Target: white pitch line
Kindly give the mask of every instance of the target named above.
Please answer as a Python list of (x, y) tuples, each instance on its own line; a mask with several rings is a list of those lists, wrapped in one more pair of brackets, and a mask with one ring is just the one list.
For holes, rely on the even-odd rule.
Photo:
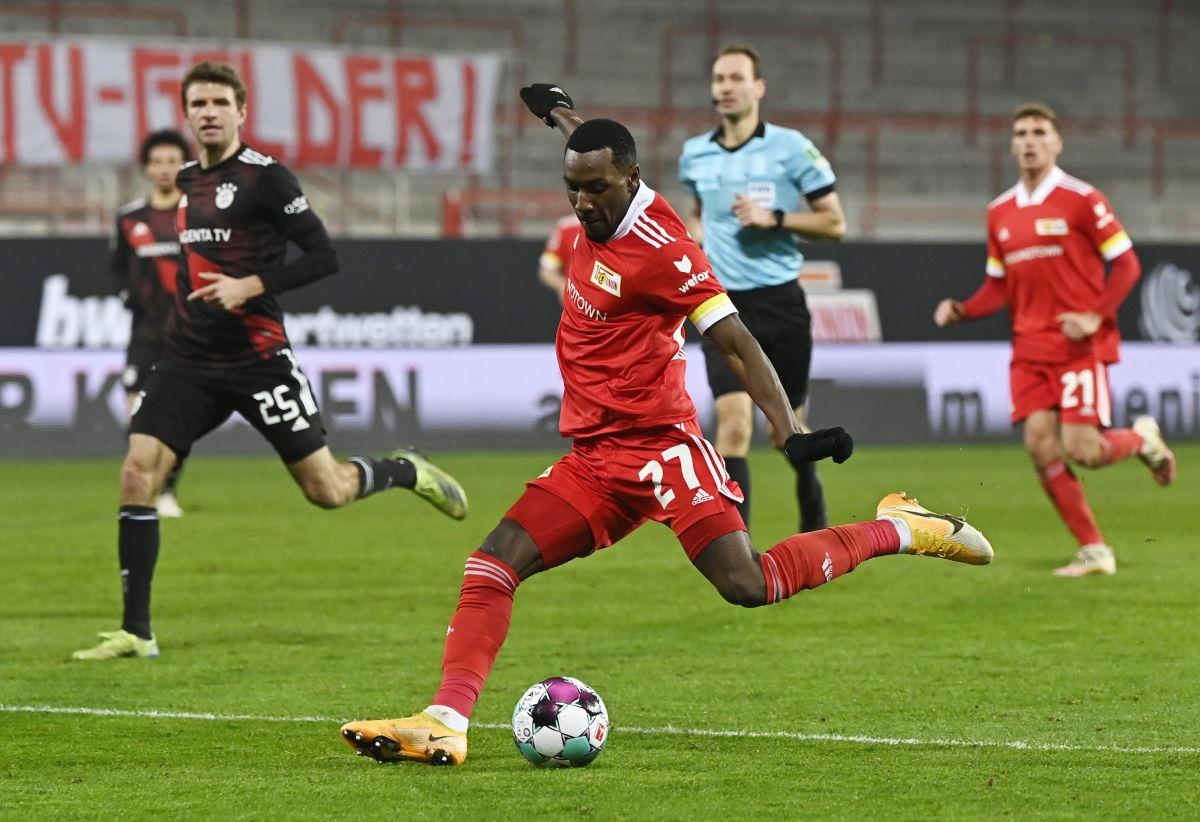
[[(1200, 747), (1096, 745), (1082, 745), (1019, 741), (971, 740), (947, 738), (922, 739), (782, 731), (725, 730), (682, 728), (671, 726), (652, 728), (632, 726), (615, 726), (612, 730), (633, 734), (691, 736), (725, 738), (784, 739), (806, 742), (827, 742), (870, 745), (981, 748), (996, 748), (1037, 751), (1102, 752), (1130, 754), (1200, 754)], [(0, 713), (57, 714), (111, 717), (213, 721), (253, 721), (275, 723), (318, 723), (341, 724), (352, 720), (344, 718), (321, 716), (289, 716), (146, 710), (135, 710), (34, 705), (14, 705), (0, 704)], [(488, 729), (509, 729), (508, 724), (486, 723), (473, 723), (474, 727)]]

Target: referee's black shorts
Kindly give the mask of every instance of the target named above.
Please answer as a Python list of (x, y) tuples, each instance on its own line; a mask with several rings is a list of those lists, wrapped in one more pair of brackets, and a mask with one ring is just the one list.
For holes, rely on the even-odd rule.
[[(806, 402), (812, 351), (811, 319), (804, 293), (798, 282), (792, 281), (778, 285), (743, 291), (730, 291), (729, 295), (742, 321), (757, 340), (777, 372), (792, 407), (801, 406)], [(729, 367), (724, 356), (706, 336), (702, 343), (709, 383), (714, 397), (747, 390)]]
[(182, 460), (196, 441), (220, 425), (236, 411), (268, 440), (285, 463), (295, 463), (325, 446), (325, 432), (321, 416), (308, 382), (289, 349), (282, 349), (269, 359), (251, 366), (225, 369), (198, 368), (164, 357), (155, 364), (134, 405), (129, 432), (153, 436), (163, 442)]

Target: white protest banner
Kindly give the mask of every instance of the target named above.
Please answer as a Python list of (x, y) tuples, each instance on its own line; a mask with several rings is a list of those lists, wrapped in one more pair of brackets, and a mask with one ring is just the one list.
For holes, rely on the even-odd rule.
[(241, 134), (244, 142), (286, 164), (387, 169), (465, 169), (482, 172), (492, 166), (494, 110), (503, 61), (498, 55), (424, 55), (393, 51), (248, 43), (231, 46), (195, 41), (148, 42), (102, 38), (14, 39), (0, 38), (0, 164), (39, 165), (133, 161), (142, 136), (157, 128), (184, 128), (179, 82), (190, 67), (203, 60), (222, 60), (237, 69), (248, 89), (248, 119)]

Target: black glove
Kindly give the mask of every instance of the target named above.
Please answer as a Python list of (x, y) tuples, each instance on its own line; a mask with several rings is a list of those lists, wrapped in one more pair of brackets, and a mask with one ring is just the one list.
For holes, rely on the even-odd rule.
[(520, 89), (520, 96), (532, 113), (544, 121), (550, 127), (554, 128), (555, 124), (549, 115), (552, 109), (558, 107), (573, 109), (573, 102), (567, 93), (556, 85), (541, 83), (535, 83)]
[(834, 462), (840, 464), (849, 459), (853, 451), (853, 439), (842, 427), (834, 427), (816, 431), (808, 434), (800, 433), (792, 434), (786, 441), (783, 449), (790, 462), (797, 465), (814, 462), (827, 458), (832, 458)]

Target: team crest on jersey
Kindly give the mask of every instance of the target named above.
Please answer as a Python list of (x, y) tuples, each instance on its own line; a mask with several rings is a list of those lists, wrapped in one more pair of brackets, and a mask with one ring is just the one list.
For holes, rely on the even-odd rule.
[(143, 222), (137, 222), (131, 230), (131, 235), (135, 237), (151, 234), (149, 227)]
[(1040, 236), (1063, 236), (1069, 233), (1068, 225), (1066, 220), (1061, 218), (1047, 218), (1037, 220), (1035, 224), (1035, 231)]
[(621, 297), (621, 283), (622, 275), (609, 268), (598, 261), (595, 262), (591, 276), (591, 282), (606, 291), (617, 297)]
[(237, 190), (237, 186), (229, 182), (220, 184), (216, 189), (215, 204), (219, 209), (227, 209), (233, 202), (235, 193)]

